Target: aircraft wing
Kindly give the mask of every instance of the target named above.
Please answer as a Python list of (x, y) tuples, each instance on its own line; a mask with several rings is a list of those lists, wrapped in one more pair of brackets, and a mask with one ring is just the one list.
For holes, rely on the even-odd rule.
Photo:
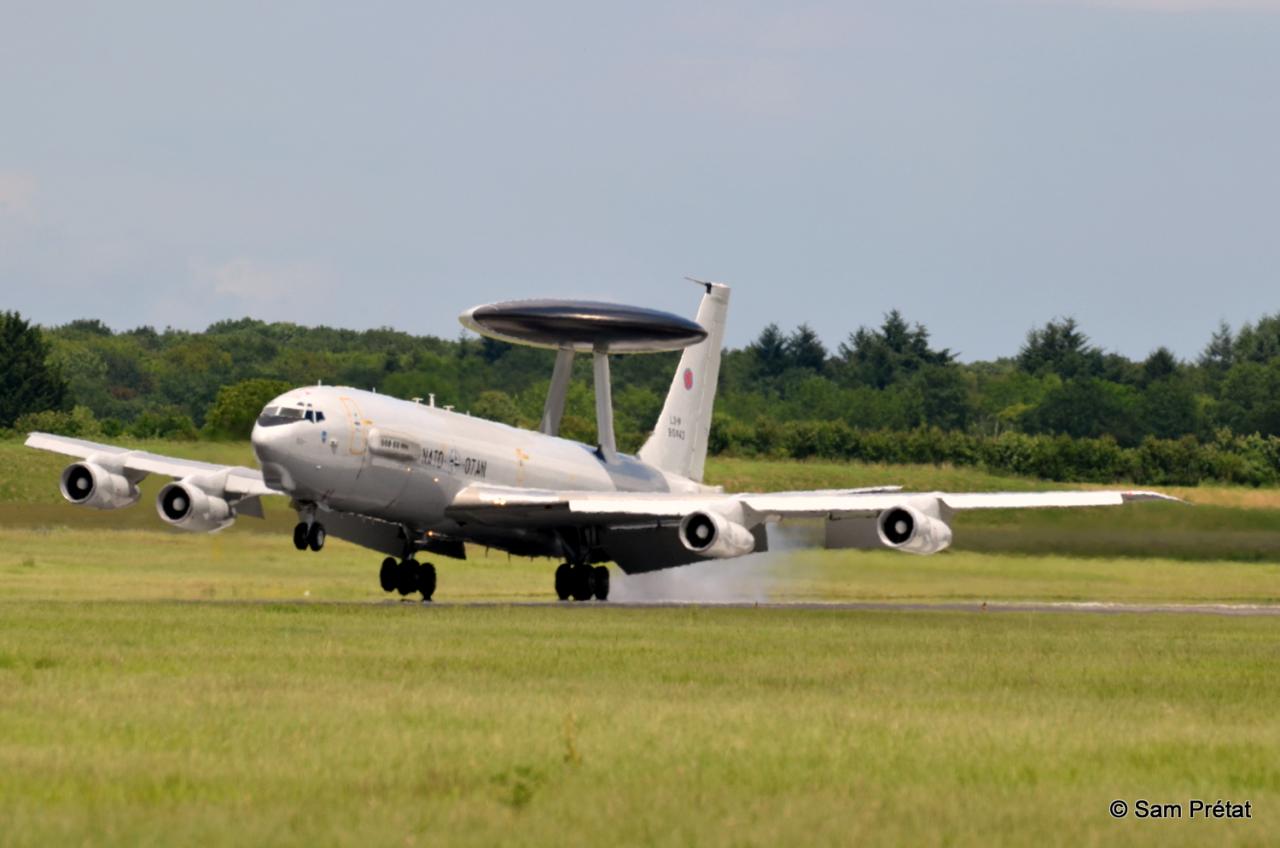
[(91, 461), (105, 462), (136, 473), (139, 478), (154, 473), (178, 479), (194, 476), (227, 475), (223, 489), (227, 494), (244, 498), (281, 493), (267, 486), (260, 471), (240, 466), (228, 466), (172, 457), (74, 438), (37, 432), (30, 434), (25, 442), (26, 446)]
[[(679, 519), (690, 513), (702, 510), (730, 508), (754, 496), (727, 494), (715, 492), (701, 493), (576, 491), (532, 489), (476, 484), (461, 490), (446, 511), (452, 517), (496, 524), (604, 524), (652, 519)], [(900, 500), (894, 493), (900, 492), (901, 486), (884, 486), (870, 488), (791, 493), (763, 497), (787, 498), (796, 495), (835, 498), (885, 496)]]
[(1056, 508), (1114, 506), (1136, 501), (1159, 500), (1178, 501), (1179, 499), (1153, 491), (1137, 490), (1068, 491), (957, 493), (936, 492), (870, 496), (860, 494), (838, 495), (815, 492), (792, 492), (739, 496), (745, 506), (758, 514), (780, 518), (814, 517), (842, 518), (875, 514), (909, 500), (935, 498), (939, 505), (951, 510), (991, 509)]
[(951, 517), (956, 510), (1088, 507), (1112, 506), (1140, 500), (1178, 500), (1155, 492), (1131, 490), (982, 493), (904, 492), (895, 487), (768, 493), (641, 493), (535, 490), (476, 484), (460, 491), (445, 513), (459, 522), (502, 527), (590, 530), (596, 545), (628, 573), (664, 568), (712, 558), (730, 557), (768, 550), (767, 524), (790, 519), (821, 519), (825, 526), (825, 548), (867, 548), (888, 547), (919, 554), (937, 553), (951, 545)]
[(699, 510), (739, 515), (747, 525), (793, 518), (820, 518), (837, 519), (877, 515), (896, 506), (927, 500), (949, 510), (1110, 506), (1145, 500), (1178, 500), (1156, 492), (1133, 490), (1021, 492), (993, 493), (906, 493), (896, 486), (841, 490), (797, 491), (761, 494), (588, 492), (512, 488), (489, 485), (474, 485), (460, 491), (446, 512), (453, 518), (489, 524), (602, 525), (648, 521), (677, 520)]

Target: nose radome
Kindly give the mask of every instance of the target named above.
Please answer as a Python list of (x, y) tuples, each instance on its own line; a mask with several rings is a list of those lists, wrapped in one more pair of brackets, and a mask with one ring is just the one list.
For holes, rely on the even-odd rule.
[(251, 435), (251, 445), (266, 484), (278, 490), (291, 491), (295, 488), (294, 480), (287, 467), (288, 453), (281, 432), (284, 428), (261, 427), (256, 425)]
[(287, 459), (287, 446), (293, 435), (289, 427), (255, 425), (251, 434), (251, 447), (260, 464), (271, 462), (280, 462)]

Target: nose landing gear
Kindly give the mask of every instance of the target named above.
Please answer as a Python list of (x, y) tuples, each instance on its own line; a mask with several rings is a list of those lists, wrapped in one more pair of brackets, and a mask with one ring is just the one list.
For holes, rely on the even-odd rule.
[(560, 601), (566, 601), (571, 598), (576, 601), (587, 601), (594, 597), (602, 602), (608, 599), (610, 582), (610, 573), (606, 566), (593, 566), (586, 564), (577, 564), (563, 563), (557, 567), (555, 574), (555, 592)]
[(431, 601), (437, 584), (436, 568), (430, 563), (418, 563), (410, 557), (399, 561), (392, 557), (387, 557), (382, 563), (379, 573), (379, 581), (382, 589), (388, 593), (397, 592), (403, 597), (419, 591), (425, 601)]

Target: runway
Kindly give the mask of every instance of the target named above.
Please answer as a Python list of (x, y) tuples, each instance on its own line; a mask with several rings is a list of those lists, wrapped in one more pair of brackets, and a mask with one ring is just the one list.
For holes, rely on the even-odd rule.
[(1116, 603), (1073, 601), (1051, 602), (973, 602), (811, 601), (748, 603), (741, 602), (671, 601), (637, 602), (590, 602), (528, 601), (507, 602), (489, 601), (461, 602), (438, 601), (428, 604), (419, 602), (416, 606), (461, 607), (562, 607), (571, 610), (668, 610), (674, 608), (697, 608), (701, 610), (807, 610), (837, 612), (994, 612), (1083, 612), (1095, 615), (1144, 615), (1149, 614), (1251, 616), (1280, 616), (1280, 606), (1266, 603)]
[(1280, 617), (1280, 604), (1238, 604), (1216, 603), (1180, 604), (1164, 603), (1058, 602), (821, 602), (806, 601), (786, 602), (687, 602), (671, 600), (646, 602), (469, 601), (434, 601), (430, 603), (407, 601), (371, 601), (371, 604), (386, 606), (415, 606), (425, 608), (492, 608), (511, 607), (534, 608), (542, 607), (575, 610), (682, 609), (793, 610), (869, 612), (1036, 613), (1077, 613), (1114, 615), (1137, 614), (1212, 615), (1244, 617)]
[[(223, 599), (113, 599), (107, 598), (91, 602), (103, 604), (170, 604), (200, 606), (333, 606), (433, 610), (467, 609), (540, 608), (569, 612), (674, 609), (715, 611), (722, 610), (844, 612), (1005, 614), (1014, 613), (1116, 615), (1211, 615), (1233, 617), (1280, 617), (1280, 604), (1206, 603), (1039, 602), (1035, 601), (1010, 602), (846, 601), (769, 601), (757, 602), (696, 600), (575, 602), (516, 600), (437, 600), (430, 602), (407, 599), (332, 600), (291, 598)], [(85, 603), (47, 599), (55, 603)], [(23, 603), (16, 600), (7, 600), (0, 603)]]

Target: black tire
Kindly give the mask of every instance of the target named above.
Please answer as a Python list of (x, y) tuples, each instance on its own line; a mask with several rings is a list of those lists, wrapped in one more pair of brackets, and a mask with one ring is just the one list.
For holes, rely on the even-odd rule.
[(396, 589), (401, 596), (406, 596), (418, 590), (418, 571), (416, 562), (412, 560), (404, 560), (399, 563), (396, 570)]
[(392, 557), (387, 557), (382, 564), (379, 573), (379, 580), (381, 588), (386, 592), (391, 592), (395, 591), (397, 583), (397, 561)]
[(307, 543), (311, 550), (317, 552), (321, 550), (324, 546), (327, 534), (323, 525), (318, 522), (314, 522), (311, 526), (307, 534)]
[(567, 563), (562, 563), (556, 568), (554, 581), (556, 594), (560, 601), (569, 601), (572, 591), (572, 586), (573, 576), (571, 566)]
[(295, 527), (293, 533), (293, 542), (297, 550), (302, 551), (307, 549), (308, 545), (308, 528), (306, 524), (300, 522)]
[(421, 565), (418, 570), (418, 590), (422, 594), (424, 601), (431, 601), (437, 585), (437, 575), (436, 570), (433, 564), (428, 562)]
[(591, 599), (594, 593), (594, 578), (593, 567), (586, 565), (579, 565), (572, 568), (572, 583), (573, 587), (572, 596), (575, 601), (587, 601)]
[(609, 569), (604, 565), (594, 567), (594, 593), (596, 598), (601, 601), (607, 601), (610, 588), (610, 574)]

